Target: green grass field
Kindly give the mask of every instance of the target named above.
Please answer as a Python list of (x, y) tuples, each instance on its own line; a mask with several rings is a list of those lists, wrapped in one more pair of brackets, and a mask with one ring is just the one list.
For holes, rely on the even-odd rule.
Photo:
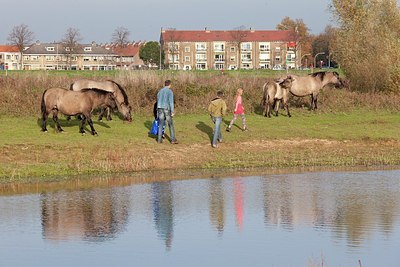
[[(133, 123), (125, 123), (115, 116), (113, 121), (95, 122), (95, 127), (99, 135), (91, 136), (89, 132), (84, 136), (79, 133), (78, 121), (74, 120), (69, 122), (62, 118), (61, 123), (66, 132), (56, 133), (51, 122), (47, 133), (40, 132), (40, 117), (14, 117), (2, 115), (0, 119), (3, 125), (0, 131), (0, 178), (2, 182), (26, 180), (32, 178), (44, 180), (83, 174), (129, 172), (156, 170), (174, 170), (266, 167), (271, 168), (318, 166), (400, 165), (400, 114), (386, 111), (381, 112), (362, 110), (353, 111), (346, 113), (329, 113), (311, 112), (304, 109), (297, 108), (292, 110), (293, 118), (283, 116), (266, 118), (258, 114), (247, 114), (248, 132), (240, 131), (241, 122), (239, 117), (232, 132), (228, 133), (223, 126), (223, 143), (216, 149), (212, 149), (210, 143), (213, 127), (208, 114), (196, 114), (176, 115), (175, 120), (176, 136), (181, 144), (171, 145), (167, 140), (162, 144), (156, 144), (154, 137), (147, 135), (153, 118), (149, 116), (134, 116)], [(225, 117), (225, 123), (229, 123), (231, 116)]]

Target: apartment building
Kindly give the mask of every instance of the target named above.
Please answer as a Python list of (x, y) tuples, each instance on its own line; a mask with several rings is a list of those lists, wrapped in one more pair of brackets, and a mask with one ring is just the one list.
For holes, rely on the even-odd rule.
[(40, 43), (38, 40), (37, 42), (28, 47), (26, 47), (23, 53), (23, 68), (29, 70), (99, 70), (111, 70), (116, 68), (115, 57), (117, 56), (114, 52), (92, 42), (91, 44), (80, 44), (73, 47), (69, 47), (62, 43)]
[(21, 54), (17, 46), (9, 45), (0, 45), (0, 70), (15, 70), (19, 69)]
[(299, 64), (299, 54), (297, 42), (295, 36), (292, 31), (258, 30), (251, 30), (212, 31), (206, 29), (201, 31), (171, 30), (161, 30), (160, 43), (165, 55), (165, 65), (172, 69), (192, 70), (193, 69), (201, 70), (214, 69), (222, 70), (226, 69), (230, 70), (243, 69), (271, 69), (275, 67), (281, 67), (296, 68)]

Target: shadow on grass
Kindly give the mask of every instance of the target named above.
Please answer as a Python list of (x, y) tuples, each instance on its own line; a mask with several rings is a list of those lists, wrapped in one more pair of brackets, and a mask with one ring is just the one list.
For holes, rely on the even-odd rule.
[[(69, 129), (70, 128), (76, 127), (78, 133), (82, 121), (75, 118), (71, 118), (71, 120), (61, 119), (59, 118), (60, 127)], [(95, 130), (97, 126), (100, 126), (106, 128), (111, 128), (109, 125), (104, 122), (97, 121), (92, 119)], [(53, 129), (55, 129), (55, 123), (52, 118), (53, 117), (49, 117), (47, 120), (47, 127), (49, 127)], [(42, 118), (38, 118), (37, 120), (37, 124), (42, 130)], [(86, 122), (85, 125), (85, 131), (91, 131), (88, 122)]]
[(207, 134), (210, 140), (210, 142), (212, 142), (213, 134), (213, 128), (201, 121), (200, 121), (196, 124), (196, 128), (203, 132), (203, 133)]

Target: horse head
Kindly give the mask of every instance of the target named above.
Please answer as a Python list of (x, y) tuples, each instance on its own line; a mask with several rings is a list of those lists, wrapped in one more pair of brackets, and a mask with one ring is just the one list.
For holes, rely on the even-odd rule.
[(129, 122), (132, 122), (132, 118), (131, 111), (132, 110), (131, 106), (127, 104), (125, 102), (120, 104), (120, 110), (119, 110), (123, 116), (125, 118), (123, 119)]
[(279, 83), (279, 84), (282, 88), (289, 89), (290, 89), (291, 85), (292, 87), (292, 82), (296, 79), (293, 76), (289, 75), (284, 79), (284, 80)]

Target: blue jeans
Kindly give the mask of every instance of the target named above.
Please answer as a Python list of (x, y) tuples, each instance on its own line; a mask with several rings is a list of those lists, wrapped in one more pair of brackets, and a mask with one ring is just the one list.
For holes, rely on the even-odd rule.
[(215, 125), (214, 128), (214, 132), (213, 136), (212, 145), (216, 145), (218, 141), (222, 141), (222, 136), (220, 127), (222, 122), (222, 117), (211, 117), (211, 118)]
[(167, 121), (170, 133), (171, 142), (172, 141), (176, 141), (175, 134), (174, 126), (170, 110), (166, 109), (159, 108), (157, 111), (158, 118), (159, 120), (158, 137), (157, 139), (158, 143), (161, 143), (162, 141), (163, 128), (165, 127), (165, 121)]

